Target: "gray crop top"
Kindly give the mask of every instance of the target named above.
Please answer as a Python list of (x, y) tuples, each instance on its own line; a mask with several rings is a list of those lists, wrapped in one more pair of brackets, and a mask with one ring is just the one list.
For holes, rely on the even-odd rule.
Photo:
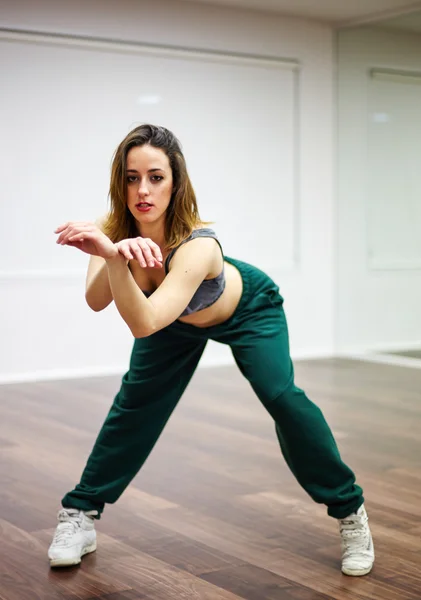
[[(217, 277), (208, 280), (204, 280), (196, 291), (189, 304), (180, 316), (181, 317), (200, 311), (212, 305), (217, 301), (224, 291), (226, 282), (225, 277), (224, 266), (221, 272)], [(170, 262), (178, 248), (185, 243), (198, 237), (210, 237), (215, 239), (219, 245), (223, 256), (223, 250), (214, 230), (207, 228), (202, 228), (193, 231), (191, 235), (170, 252), (165, 261), (165, 273), (168, 274)], [(149, 292), (144, 292), (147, 297), (152, 294)]]

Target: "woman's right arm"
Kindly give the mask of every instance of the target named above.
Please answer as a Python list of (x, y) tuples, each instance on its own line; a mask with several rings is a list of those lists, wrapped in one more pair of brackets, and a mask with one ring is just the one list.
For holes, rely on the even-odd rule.
[(86, 280), (85, 298), (89, 307), (96, 312), (98, 312), (104, 309), (113, 301), (113, 297), (110, 286), (107, 265), (105, 259), (99, 256), (92, 255), (89, 262)]
[[(91, 255), (88, 267), (85, 288), (85, 298), (90, 308), (97, 313), (107, 307), (114, 299), (110, 281), (110, 265), (114, 261), (106, 262), (119, 256), (124, 257), (126, 262), (126, 267), (131, 259), (136, 258), (141, 266), (146, 267), (147, 263), (151, 267), (162, 268), (162, 254), (159, 248), (152, 240), (139, 238), (124, 240), (118, 244), (114, 244), (102, 231), (101, 222), (94, 223), (88, 222), (68, 222), (56, 228), (55, 233), (59, 235), (56, 243), (75, 247)], [(119, 305), (122, 301), (119, 291)], [(130, 243), (134, 247), (130, 250)], [(129, 293), (133, 295), (132, 288)]]
[(102, 229), (104, 218), (98, 220), (94, 223), (90, 222), (68, 222), (58, 227), (54, 232), (59, 235), (57, 240), (57, 244), (73, 246), (91, 255), (88, 266), (85, 287), (85, 298), (90, 308), (96, 312), (103, 310), (112, 302), (113, 298), (109, 282), (108, 269), (105, 259), (117, 254), (118, 256), (118, 250), (114, 243), (105, 235)]
[[(113, 298), (109, 282), (107, 265), (105, 259), (99, 256), (91, 255), (88, 266), (86, 279), (85, 298), (89, 307), (96, 312), (103, 310), (113, 301)], [(103, 233), (103, 224), (105, 220), (105, 215), (95, 220), (95, 224)]]

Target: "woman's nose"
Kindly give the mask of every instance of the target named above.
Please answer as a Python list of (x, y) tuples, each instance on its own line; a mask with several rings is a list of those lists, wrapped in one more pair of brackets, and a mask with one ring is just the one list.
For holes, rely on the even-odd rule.
[(149, 195), (149, 190), (146, 181), (141, 181), (139, 184), (138, 191), (138, 195), (142, 197)]

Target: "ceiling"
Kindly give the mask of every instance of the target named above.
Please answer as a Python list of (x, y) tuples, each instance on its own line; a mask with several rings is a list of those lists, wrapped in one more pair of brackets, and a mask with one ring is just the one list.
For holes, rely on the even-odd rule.
[(420, 11), (409, 15), (409, 14), (398, 17), (391, 19), (386, 20), (377, 26), (390, 30), (395, 30), (411, 32), (421, 34), (421, 11)]
[(337, 25), (368, 22), (387, 17), (394, 17), (400, 14), (421, 9), (421, 2), (411, 2), (407, 0), (183, 0), (190, 2), (240, 8), (245, 8), (263, 11), (268, 11), (285, 15), (290, 15), (330, 22)]

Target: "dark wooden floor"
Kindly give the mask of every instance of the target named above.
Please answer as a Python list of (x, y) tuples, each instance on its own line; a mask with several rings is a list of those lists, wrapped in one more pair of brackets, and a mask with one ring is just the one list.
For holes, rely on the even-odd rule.
[(340, 574), (340, 552), (336, 521), (326, 516), (324, 507), (315, 504), (303, 493), (283, 462), (270, 419), (235, 367), (199, 370), (146, 465), (117, 504), (108, 508), (98, 526), (98, 551), (84, 559), (80, 567), (51, 571), (46, 557), (61, 496), (76, 483), (120, 379), (115, 377), (97, 379), (0, 386), (0, 600), (166, 600), (181, 599), (228, 600), (327, 600), (412, 600), (421, 599), (421, 370), (337, 359), (296, 363), (297, 381), (323, 410), (334, 431), (345, 459), (356, 470), (359, 482), (364, 488), (378, 558), (372, 574), (364, 578), (348, 578)]

